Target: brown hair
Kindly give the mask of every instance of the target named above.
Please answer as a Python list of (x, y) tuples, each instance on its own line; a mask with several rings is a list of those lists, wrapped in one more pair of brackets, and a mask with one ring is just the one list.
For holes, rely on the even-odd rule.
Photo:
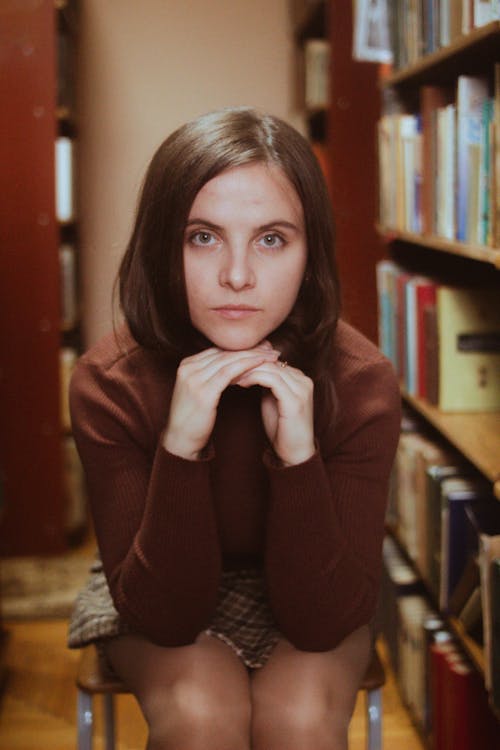
[(339, 312), (339, 288), (334, 256), (333, 222), (329, 196), (320, 167), (307, 141), (292, 127), (280, 119), (246, 107), (227, 109), (210, 113), (180, 127), (159, 146), (147, 170), (139, 200), (134, 229), (120, 267), (118, 279), (121, 306), (132, 335), (142, 346), (160, 351), (171, 361), (175, 362), (209, 345), (191, 325), (186, 297), (183, 268), (183, 237), (190, 209), (197, 194), (204, 184), (225, 170), (253, 162), (273, 163), (283, 170), (298, 194), (304, 210), (308, 256), (304, 280), (295, 305), (286, 321), (269, 338), (287, 360), (302, 369), (317, 381), (328, 372), (334, 347), (333, 339)]

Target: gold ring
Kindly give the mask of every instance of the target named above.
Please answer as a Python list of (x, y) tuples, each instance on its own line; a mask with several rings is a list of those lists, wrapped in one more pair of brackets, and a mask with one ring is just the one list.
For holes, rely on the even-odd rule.
[(287, 361), (281, 361), (280, 360), (279, 365), (281, 368), (286, 368), (288, 364)]

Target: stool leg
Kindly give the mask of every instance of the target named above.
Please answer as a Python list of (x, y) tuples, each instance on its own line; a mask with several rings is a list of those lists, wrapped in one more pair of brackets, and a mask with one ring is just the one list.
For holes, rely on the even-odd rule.
[(103, 694), (104, 708), (105, 736), (105, 746), (106, 750), (115, 750), (115, 713), (114, 698), (113, 694)]
[(93, 700), (91, 695), (81, 690), (78, 690), (77, 701), (77, 718), (78, 740), (78, 750), (92, 750), (93, 722)]
[(367, 728), (367, 739), (366, 746), (367, 750), (382, 750), (382, 697), (380, 688), (366, 692)]

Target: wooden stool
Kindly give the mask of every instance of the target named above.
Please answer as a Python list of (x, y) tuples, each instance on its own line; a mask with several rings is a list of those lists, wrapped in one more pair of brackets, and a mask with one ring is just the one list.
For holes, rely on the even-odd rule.
[[(115, 726), (114, 695), (130, 693), (124, 684), (115, 677), (107, 675), (95, 647), (89, 646), (82, 650), (76, 681), (78, 690), (77, 705), (78, 739), (78, 750), (92, 750), (94, 710), (94, 696), (102, 695), (104, 704), (105, 750), (115, 750)], [(376, 648), (364, 679), (360, 687), (366, 694), (366, 750), (382, 750), (382, 710), (381, 689), (385, 682), (385, 673)]]

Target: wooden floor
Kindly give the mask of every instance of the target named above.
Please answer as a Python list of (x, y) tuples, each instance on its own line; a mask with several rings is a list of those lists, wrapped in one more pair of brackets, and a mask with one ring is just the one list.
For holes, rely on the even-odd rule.
[[(8, 675), (0, 705), (0, 747), (4, 750), (73, 750), (76, 746), (75, 713), (76, 691), (73, 683), (79, 653), (65, 647), (66, 621), (59, 620), (18, 623), (8, 622), (4, 624), (8, 633), (6, 656)], [(422, 745), (399, 699), (391, 673), (383, 693), (384, 715), (384, 750), (422, 750)], [(117, 750), (141, 750), (145, 745), (145, 725), (133, 698), (129, 696), (118, 696), (118, 735)], [(350, 750), (364, 750), (364, 711), (363, 696), (360, 696), (351, 725), (350, 736)], [(97, 718), (95, 750), (103, 750), (100, 715)]]

